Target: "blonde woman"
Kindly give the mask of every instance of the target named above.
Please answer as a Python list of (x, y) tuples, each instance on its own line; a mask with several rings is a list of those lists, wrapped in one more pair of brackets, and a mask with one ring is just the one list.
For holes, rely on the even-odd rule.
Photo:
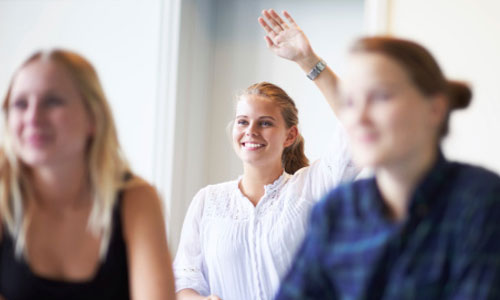
[(82, 57), (69, 51), (55, 50), (33, 54), (14, 74), (3, 104), (5, 132), (0, 155), (0, 294), (8, 299), (174, 299), (171, 264), (167, 246), (160, 200), (151, 186), (133, 174), (121, 153), (111, 112), (94, 68)]
[[(358, 171), (351, 165), (344, 132), (340, 126), (332, 129), (332, 141), (335, 148), (310, 165), (304, 153), (304, 141), (298, 130), (298, 111), (293, 101), (284, 90), (271, 83), (261, 82), (250, 86), (239, 95), (232, 130), (232, 143), (235, 152), (243, 163), (243, 174), (235, 180), (205, 187), (199, 191), (192, 201), (184, 221), (179, 248), (174, 264), (178, 299), (271, 299), (274, 295), (282, 277), (290, 266), (295, 252), (304, 236), (310, 210), (317, 200), (332, 187), (343, 181), (352, 179)], [(306, 37), (287, 13), (289, 23), (285, 23), (273, 10), (263, 12), (269, 23), (260, 18), (260, 23), (268, 33), (268, 45), (279, 55), (296, 62), (305, 70), (310, 71), (321, 60), (313, 52)], [(336, 79), (331, 69), (325, 68), (313, 78), (330, 102), (335, 89)], [(270, 25), (274, 23), (279, 24), (272, 32)]]

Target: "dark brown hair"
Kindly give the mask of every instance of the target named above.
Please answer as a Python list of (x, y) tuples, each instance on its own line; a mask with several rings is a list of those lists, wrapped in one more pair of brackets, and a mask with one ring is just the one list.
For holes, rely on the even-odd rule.
[(448, 112), (439, 132), (440, 137), (444, 137), (448, 133), (449, 125), (449, 115), (452, 110), (466, 108), (470, 103), (472, 96), (472, 92), (468, 85), (462, 82), (447, 80), (434, 57), (422, 46), (414, 42), (407, 40), (389, 37), (368, 37), (357, 40), (350, 49), (350, 53), (356, 53), (371, 52), (385, 55), (399, 63), (405, 70), (417, 88), (426, 96), (433, 96), (439, 94), (444, 94), (447, 98), (449, 102), (449, 107)]
[[(250, 86), (241, 93), (240, 96), (247, 95), (257, 95), (265, 97), (280, 107), (281, 113), (287, 128), (291, 128), (293, 126), (298, 126), (298, 110), (294, 102), (284, 90), (274, 84), (266, 82), (260, 82)], [(290, 174), (294, 174), (298, 170), (309, 165), (309, 161), (305, 155), (304, 150), (304, 139), (300, 133), (299, 133), (294, 143), (283, 150), (282, 157), (282, 164), (286, 172)]]

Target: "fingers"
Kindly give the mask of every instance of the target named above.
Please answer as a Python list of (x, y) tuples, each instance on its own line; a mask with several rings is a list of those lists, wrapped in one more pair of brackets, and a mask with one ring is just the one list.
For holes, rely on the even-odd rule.
[(298, 26), (294, 20), (291, 16), (287, 11), (283, 11), (283, 15), (286, 17), (290, 24), (294, 25), (295, 27), (299, 27)]
[(266, 18), (271, 27), (275, 33), (278, 33), (284, 30), (281, 26), (274, 18), (270, 13), (270, 10), (263, 10), (263, 14)]
[(289, 27), (287, 23), (281, 18), (275, 10), (271, 9), (267, 10), (262, 10), (262, 14), (266, 19), (266, 21), (263, 17), (259, 18), (259, 22), (273, 38), (275, 34), (279, 34), (282, 31), (287, 30)]
[(288, 24), (286, 24), (276, 11), (273, 9), (268, 10), (269, 13), (275, 22), (284, 30), (288, 28)]
[(273, 43), (272, 39), (268, 36), (263, 37), (265, 38), (266, 42), (268, 48), (271, 48), (275, 46), (274, 41)]
[[(283, 20), (277, 12), (274, 9), (262, 10), (262, 16), (257, 19), (259, 23), (267, 33), (267, 36), (265, 36), (266, 43), (268, 48), (274, 48), (276, 45), (276, 41), (275, 43), (276, 38), (279, 38), (279, 34), (284, 31), (290, 29), (289, 24)], [(298, 27), (294, 20), (287, 11), (282, 12), (292, 26)]]
[(266, 22), (261, 16), (260, 18), (259, 16), (258, 21), (260, 24), (269, 35), (273, 37), (277, 34), (276, 33)]

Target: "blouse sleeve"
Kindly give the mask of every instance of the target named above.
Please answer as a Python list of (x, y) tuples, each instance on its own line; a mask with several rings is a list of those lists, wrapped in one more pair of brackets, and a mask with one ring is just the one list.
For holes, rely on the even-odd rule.
[(192, 289), (196, 291), (201, 295), (209, 295), (209, 287), (203, 269), (203, 257), (200, 233), (200, 225), (203, 214), (204, 202), (206, 191), (202, 188), (194, 197), (189, 207), (183, 224), (179, 246), (173, 265), (175, 278), (176, 292), (185, 289)]
[(333, 128), (331, 138), (324, 154), (317, 160), (312, 163), (308, 168), (304, 168), (298, 171), (294, 177), (303, 183), (303, 192), (307, 198), (317, 201), (322, 197), (330, 190), (343, 182), (354, 180), (361, 170), (352, 162), (348, 138), (345, 129), (339, 121), (335, 117), (335, 128)]

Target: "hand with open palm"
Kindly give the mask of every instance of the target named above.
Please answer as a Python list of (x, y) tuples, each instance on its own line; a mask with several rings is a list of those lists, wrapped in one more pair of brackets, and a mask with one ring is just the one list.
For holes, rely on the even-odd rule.
[(258, 20), (261, 25), (267, 33), (265, 38), (268, 48), (281, 57), (295, 62), (307, 69), (315, 65), (319, 59), (312, 49), (309, 41), (306, 36), (287, 11), (284, 11), (283, 14), (289, 22), (285, 22), (274, 9), (269, 9), (262, 12), (263, 17), (259, 17)]
[[(321, 59), (313, 50), (307, 37), (287, 11), (283, 11), (283, 16), (286, 18), (287, 22), (282, 19), (274, 9), (262, 10), (262, 16), (258, 18), (260, 24), (266, 32), (265, 40), (269, 49), (279, 56), (297, 63), (306, 74), (310, 74), (311, 70), (316, 66)], [(338, 84), (337, 76), (328, 65), (312, 80), (319, 89), (334, 112), (338, 111), (339, 103), (337, 98), (338, 94), (337, 88)]]

